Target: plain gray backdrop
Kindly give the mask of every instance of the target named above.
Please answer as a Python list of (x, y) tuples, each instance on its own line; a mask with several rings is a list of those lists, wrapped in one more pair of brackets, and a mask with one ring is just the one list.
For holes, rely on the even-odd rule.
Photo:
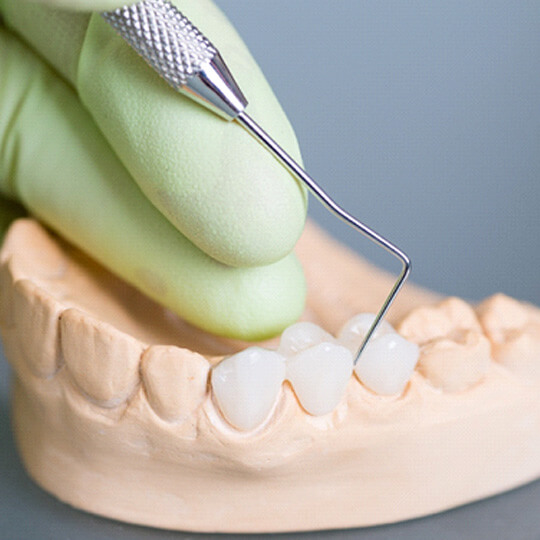
[[(499, 291), (540, 304), (540, 3), (517, 1), (439, 1), (279, 0), (271, 1), (225, 0), (218, 2), (233, 21), (266, 74), (297, 132), (307, 171), (352, 213), (403, 248), (413, 260), (413, 280), (443, 293), (478, 299)], [(311, 214), (338, 237), (389, 268), (396, 268), (391, 257), (369, 246), (312, 200)]]
[[(234, 22), (266, 74), (296, 130), (308, 172), (353, 213), (404, 248), (414, 260), (414, 281), (444, 293), (479, 299), (498, 290), (540, 304), (539, 204), (540, 200), (540, 2), (515, 1), (454, 1), (420, 2), (371, 0), (219, 0), (220, 5)], [(73, 510), (41, 491), (26, 476), (19, 463), (8, 425), (8, 367), (0, 361), (0, 538), (7, 540), (96, 540), (205, 539), (211, 536), (159, 531), (116, 523)], [(510, 493), (429, 518), (391, 526), (365, 530), (283, 535), (278, 538), (319, 539), (501, 539), (531, 540), (540, 538), (540, 482), (536, 482)], [(392, 258), (369, 247), (312, 201), (310, 213), (333, 233), (359, 251), (393, 270)]]

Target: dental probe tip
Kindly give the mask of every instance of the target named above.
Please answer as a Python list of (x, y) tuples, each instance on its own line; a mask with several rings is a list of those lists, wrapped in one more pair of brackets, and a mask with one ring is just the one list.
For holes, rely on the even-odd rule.
[(303, 183), (327, 209), (351, 227), (390, 253), (402, 263), (402, 270), (390, 292), (379, 310), (354, 359), (355, 365), (404, 284), (411, 270), (410, 260), (403, 251), (347, 212), (330, 197), (285, 150), (278, 145), (244, 110), (248, 103), (216, 48), (173, 4), (166, 0), (144, 0), (135, 4), (102, 13), (103, 17), (118, 33), (172, 88), (197, 101), (223, 118), (236, 121), (261, 143), (268, 150), (296, 177)]

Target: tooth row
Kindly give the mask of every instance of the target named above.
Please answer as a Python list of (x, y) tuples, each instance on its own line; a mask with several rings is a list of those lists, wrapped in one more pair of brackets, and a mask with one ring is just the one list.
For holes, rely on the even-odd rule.
[[(386, 321), (381, 324), (355, 366), (353, 362), (357, 350), (373, 321), (373, 314), (361, 314), (352, 318), (335, 337), (310, 322), (297, 323), (283, 333), (278, 349), (274, 351), (253, 347), (223, 360), (211, 371), (210, 380), (214, 397), (224, 417), (240, 430), (251, 430), (265, 423), (277, 403), (284, 382), (289, 381), (300, 404), (307, 413), (317, 416), (331, 413), (343, 399), (353, 370), (360, 383), (376, 394), (393, 395), (402, 393), (416, 368), (434, 386), (448, 392), (463, 391), (484, 379), (493, 359), (522, 378), (540, 380), (540, 311), (502, 295), (497, 295), (482, 303), (476, 312), (462, 300), (451, 298), (434, 307), (417, 308), (400, 323), (397, 334)], [(104, 407), (115, 407), (129, 398), (141, 384), (149, 403), (157, 415), (169, 422), (181, 422), (193, 413), (207, 397), (210, 364), (203, 356), (174, 347), (147, 346), (106, 324), (95, 320), (77, 309), (68, 309), (29, 280), (21, 279), (13, 283), (12, 269), (8, 260), (0, 268), (1, 303), (0, 323), (4, 329), (6, 350), (16, 348), (14, 356), (21, 356), (36, 377), (50, 378), (65, 364), (76, 385), (94, 402)]]
[(26, 279), (15, 280), (13, 269), (8, 261), (0, 266), (0, 319), (6, 356), (11, 359), (20, 358), (34, 376), (46, 379), (55, 375), (61, 368), (65, 368), (76, 386), (92, 402), (104, 408), (117, 407), (131, 397), (142, 382), (148, 401), (157, 415), (168, 421), (181, 421), (194, 412), (206, 397), (209, 366), (209, 362), (198, 354), (175, 347), (155, 346), (146, 347), (139, 341), (75, 308), (67, 308), (33, 282)]
[[(149, 403), (157, 414), (166, 421), (179, 422), (191, 415), (206, 398), (209, 362), (191, 351), (180, 358), (178, 347), (153, 346), (146, 349), (140, 342), (74, 308), (66, 309), (27, 280), (20, 280), (13, 288), (14, 319), (16, 327), (34, 331), (38, 328), (42, 339), (19, 340), (21, 352), (35, 374), (44, 377), (52, 376), (59, 368), (63, 359), (76, 385), (95, 403), (104, 407), (115, 407), (129, 399), (141, 382)], [(269, 415), (277, 401), (284, 381), (289, 381), (301, 405), (307, 413), (317, 416), (331, 413), (342, 400), (353, 370), (354, 354), (373, 321), (373, 315), (362, 314), (354, 318), (343, 327), (337, 339), (314, 324), (306, 322), (296, 324), (284, 331), (278, 351), (251, 348), (225, 359), (211, 373), (211, 383), (215, 398), (223, 414), (231, 424), (242, 430), (250, 430), (262, 424)], [(383, 323), (368, 345), (354, 370), (358, 379), (367, 387), (378, 394), (393, 394), (402, 392), (413, 371), (418, 356), (416, 346), (397, 335), (389, 324)], [(46, 353), (31, 348), (40, 343)]]
[[(416, 367), (432, 386), (447, 392), (464, 391), (482, 381), (490, 368), (492, 357), (519, 376), (540, 378), (540, 311), (504, 296), (496, 295), (479, 306), (478, 315), (469, 304), (457, 298), (449, 298), (436, 306), (417, 308), (400, 323), (397, 334), (386, 321), (381, 324), (366, 347), (354, 369), (355, 375), (364, 386), (379, 395), (402, 394)], [(222, 365), (230, 370), (226, 378), (231, 386), (222, 381), (220, 388), (214, 388), (216, 399), (224, 415), (231, 424), (241, 429), (254, 429), (268, 418), (279, 396), (282, 381), (289, 380), (300, 403), (309, 414), (318, 416), (331, 412), (343, 398), (353, 367), (353, 359), (374, 319), (373, 314), (361, 314), (352, 318), (338, 333), (337, 339), (312, 323), (304, 322), (292, 326), (283, 333), (277, 352), (265, 351), (276, 365), (281, 366), (272, 384), (265, 388), (251, 389), (251, 396), (255, 401), (259, 392), (265, 392), (265, 405), (251, 422), (239, 421), (233, 402), (237, 394), (245, 394), (247, 390), (234, 386), (239, 384), (256, 385), (266, 377), (252, 374), (248, 380), (241, 380), (237, 374), (232, 375), (237, 364), (232, 356), (214, 369), (220, 372)], [(261, 354), (261, 348), (248, 353), (256, 357)], [(262, 357), (254, 366), (264, 366)]]
[[(418, 346), (398, 335), (388, 323), (383, 323), (365, 349), (357, 365), (353, 365), (355, 354), (375, 317), (370, 314), (361, 314), (349, 321), (341, 331), (336, 339), (313, 323), (302, 322), (289, 327), (283, 334), (277, 352), (253, 347), (224, 360), (214, 368), (212, 375), (212, 385), (215, 397), (224, 416), (234, 426), (243, 430), (251, 430), (262, 424), (269, 416), (280, 394), (282, 383), (286, 380), (290, 382), (299, 402), (306, 412), (317, 417), (331, 413), (342, 400), (353, 371), (362, 383), (375, 393), (389, 395), (402, 393), (412, 374), (418, 358)], [(255, 411), (250, 416), (246, 411)]]

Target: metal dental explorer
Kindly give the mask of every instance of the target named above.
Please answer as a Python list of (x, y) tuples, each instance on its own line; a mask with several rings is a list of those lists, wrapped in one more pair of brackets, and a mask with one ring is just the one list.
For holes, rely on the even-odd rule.
[(248, 103), (216, 48), (173, 4), (166, 0), (145, 0), (138, 3), (102, 13), (103, 17), (118, 33), (174, 89), (192, 98), (227, 120), (238, 122), (265, 147), (297, 178), (302, 181), (327, 209), (352, 227), (399, 259), (403, 266), (401, 272), (364, 338), (355, 356), (354, 365), (357, 361), (399, 292), (411, 270), (411, 261), (404, 252), (340, 207), (244, 110)]

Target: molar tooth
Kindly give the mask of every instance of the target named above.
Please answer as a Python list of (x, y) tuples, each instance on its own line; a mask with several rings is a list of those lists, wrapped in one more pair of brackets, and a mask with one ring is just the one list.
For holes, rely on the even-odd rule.
[(431, 306), (421, 307), (414, 310), (401, 322), (398, 328), (398, 332), (405, 337), (416, 343), (421, 344), (434, 339), (446, 337), (453, 333), (459, 337), (460, 332), (471, 330), (481, 332), (481, 326), (475, 313), (471, 306), (459, 298), (452, 297), (444, 300), (436, 306)]
[(347, 384), (351, 377), (353, 365), (353, 356), (347, 348), (333, 343), (323, 342), (302, 351), (287, 359), (287, 373), (286, 378), (290, 381), (301, 404), (306, 411), (315, 416), (323, 415), (331, 412), (340, 402), (344, 394)]
[(418, 363), (418, 370), (433, 386), (449, 392), (457, 392), (465, 390), (480, 381), (488, 371), (491, 360), (489, 343), (484, 335), (480, 324), (472, 307), (459, 298), (448, 298), (436, 306), (416, 308), (399, 324), (399, 332), (406, 337), (420, 346), (420, 357)]
[(433, 386), (448, 392), (460, 392), (474, 385), (484, 377), (489, 367), (491, 361), (489, 340), (480, 333), (473, 331), (467, 331), (461, 343), (448, 339), (442, 338), (431, 342), (422, 347), (418, 370), (430, 381)]
[(496, 294), (486, 299), (478, 306), (477, 311), (481, 324), (488, 334), (498, 342), (504, 341), (506, 334), (510, 331), (516, 331), (526, 326), (529, 321), (530, 313), (526, 306), (520, 302), (512, 298), (502, 294)]
[(150, 404), (156, 413), (164, 420), (174, 422), (182, 421), (195, 411), (203, 401), (206, 393), (209, 365), (208, 361), (200, 355), (190, 351), (176, 347), (153, 345), (143, 353), (141, 364), (141, 375)]
[(498, 294), (484, 301), (478, 308), (479, 318), (486, 334), (491, 342), (494, 359), (514, 373), (523, 377), (536, 379), (540, 377), (540, 310), (534, 308), (502, 294)]
[(285, 358), (276, 352), (256, 347), (251, 347), (225, 359), (212, 369), (211, 382), (216, 399), (223, 414), (230, 423), (241, 430), (252, 430), (262, 423), (268, 416), (274, 405), (281, 390), (281, 386), (285, 378)]
[(524, 332), (515, 336), (505, 343), (497, 344), (494, 348), (493, 352), (495, 360), (507, 368), (514, 373), (524, 378), (532, 378), (536, 379), (540, 378), (540, 335), (534, 335)]
[(309, 348), (322, 342), (333, 342), (334, 338), (327, 332), (315, 324), (310, 322), (299, 322), (287, 328), (282, 334), (278, 349), (278, 353), (284, 356), (290, 356)]
[(78, 386), (91, 398), (104, 407), (115, 407), (130, 396), (139, 381), (139, 363), (144, 347), (139, 341), (119, 331), (106, 323), (96, 320), (73, 307), (64, 311), (60, 319), (61, 337), (61, 345), (66, 365)]
[(418, 360), (419, 352), (418, 346), (395, 333), (387, 333), (372, 339), (367, 345), (354, 369), (357, 376), (362, 383), (377, 394), (390, 395), (401, 393), (410, 379)]
[[(351, 318), (341, 329), (338, 334), (338, 340), (342, 345), (346, 347), (354, 354), (356, 354), (365, 336), (371, 327), (376, 315), (371, 313), (361, 313)], [(389, 333), (394, 332), (393, 327), (386, 321), (382, 320), (372, 337), (373, 338)]]

